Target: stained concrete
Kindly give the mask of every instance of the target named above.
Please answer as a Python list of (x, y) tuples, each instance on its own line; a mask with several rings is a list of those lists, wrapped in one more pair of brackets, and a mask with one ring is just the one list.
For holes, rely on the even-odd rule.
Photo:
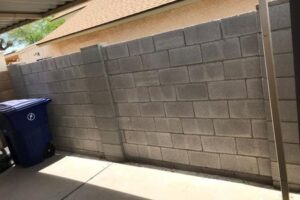
[[(62, 199), (73, 200), (115, 200), (142, 200), (146, 199), (167, 200), (183, 200), (181, 199), (196, 200), (202, 199), (209, 200), (276, 200), (280, 200), (281, 196), (279, 191), (262, 187), (210, 177), (204, 177), (196, 173), (188, 174), (168, 171), (159, 168), (155, 169), (139, 165), (113, 163), (89, 158), (83, 158), (76, 156), (57, 155), (36, 166), (29, 168), (14, 167), (0, 175), (0, 197), (4, 200), (21, 200), (25, 199), (36, 200), (58, 200)], [(292, 200), (300, 199), (300, 195), (296, 194), (292, 194)]]

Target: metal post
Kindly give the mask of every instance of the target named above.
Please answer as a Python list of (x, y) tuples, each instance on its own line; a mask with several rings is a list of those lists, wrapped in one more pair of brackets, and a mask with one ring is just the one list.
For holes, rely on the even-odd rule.
[(281, 131), (281, 127), (279, 113), (277, 84), (276, 81), (276, 75), (274, 61), (273, 52), (271, 31), (269, 13), (268, 0), (259, 0), (259, 7), (260, 21), (262, 33), (263, 46), (267, 80), (268, 86), (270, 106), (271, 113), (272, 125), (274, 133), (275, 145), (278, 163), (279, 166), (280, 182), (282, 193), (282, 200), (289, 200), (289, 194), (288, 181), (285, 160)]

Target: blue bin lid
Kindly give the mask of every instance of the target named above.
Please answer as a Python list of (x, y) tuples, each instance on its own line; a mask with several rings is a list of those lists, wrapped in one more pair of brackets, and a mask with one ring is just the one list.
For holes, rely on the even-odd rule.
[(7, 113), (19, 111), (27, 108), (41, 104), (50, 102), (52, 100), (48, 98), (30, 98), (32, 99), (28, 99), (12, 100), (0, 103), (0, 113)]

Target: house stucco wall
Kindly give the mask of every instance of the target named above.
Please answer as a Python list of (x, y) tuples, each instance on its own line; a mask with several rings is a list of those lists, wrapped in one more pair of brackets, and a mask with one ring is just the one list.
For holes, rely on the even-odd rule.
[[(189, 26), (224, 18), (256, 10), (255, 7), (258, 3), (258, 0), (248, 0), (244, 1), (238, 0), (199, 0), (190, 4), (164, 11), (140, 18), (136, 18), (129, 22), (127, 22), (107, 28), (89, 33), (84, 33), (83, 35), (53, 43), (47, 44), (44, 46), (33, 46), (18, 53), (21, 62), (26, 62), (28, 63), (33, 62), (40, 58), (61, 56), (80, 51), (81, 48), (96, 44), (108, 45), (153, 35)], [(34, 55), (39, 52), (40, 56)]]

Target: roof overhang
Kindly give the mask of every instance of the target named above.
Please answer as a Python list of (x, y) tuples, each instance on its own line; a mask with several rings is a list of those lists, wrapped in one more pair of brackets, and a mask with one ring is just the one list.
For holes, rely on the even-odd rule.
[(0, 0), (0, 34), (29, 23), (42, 18), (49, 16), (53, 14), (69, 8), (81, 3), (88, 1), (89, 0)]
[(169, 10), (186, 5), (199, 1), (200, 0), (176, 0), (176, 1), (169, 3), (153, 8), (144, 11), (131, 15), (102, 24), (80, 31), (73, 33), (67, 34), (61, 37), (45, 41), (39, 41), (35, 44), (38, 46), (42, 46), (47, 45), (51, 43), (56, 43), (64, 40), (69, 39), (83, 35), (96, 32), (97, 31), (110, 28), (114, 26), (115, 26), (126, 23), (149, 16), (153, 15)]

